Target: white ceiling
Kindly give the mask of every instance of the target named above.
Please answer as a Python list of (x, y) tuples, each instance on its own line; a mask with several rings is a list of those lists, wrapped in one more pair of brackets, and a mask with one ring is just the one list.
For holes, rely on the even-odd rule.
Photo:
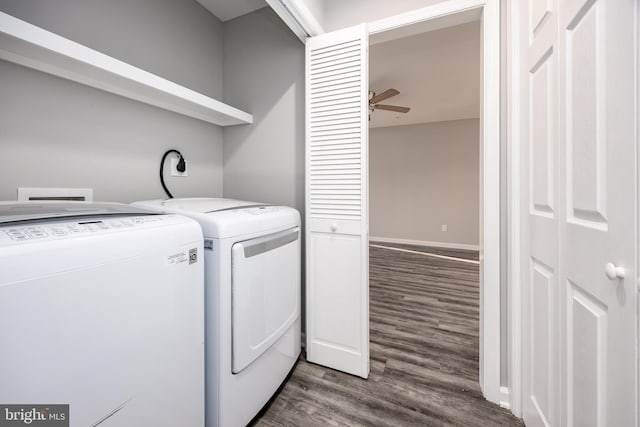
[(369, 88), (379, 94), (389, 88), (396, 88), (401, 93), (380, 103), (411, 107), (411, 111), (406, 114), (377, 110), (371, 114), (370, 127), (381, 127), (473, 118), (479, 118), (480, 86), (480, 22), (476, 21), (369, 46)]
[(267, 6), (265, 0), (196, 0), (202, 5), (222, 21), (226, 21), (251, 12), (261, 8)]

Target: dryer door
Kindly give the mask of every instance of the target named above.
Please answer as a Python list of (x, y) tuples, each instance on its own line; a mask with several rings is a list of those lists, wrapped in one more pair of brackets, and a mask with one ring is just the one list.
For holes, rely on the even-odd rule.
[(300, 235), (299, 226), (288, 230), (233, 244), (232, 250), (232, 348), (232, 371), (235, 375), (240, 372), (278, 340), (296, 320), (300, 314), (300, 293), (301, 289), (300, 262)]

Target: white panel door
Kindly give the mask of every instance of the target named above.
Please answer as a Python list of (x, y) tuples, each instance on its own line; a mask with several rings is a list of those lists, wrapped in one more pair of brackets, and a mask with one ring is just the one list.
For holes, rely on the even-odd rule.
[(523, 384), (524, 390), (523, 417), (528, 426), (559, 425), (560, 415), (558, 405), (560, 395), (559, 366), (561, 360), (558, 347), (559, 305), (558, 241), (557, 232), (560, 212), (557, 187), (558, 183), (558, 156), (556, 79), (557, 67), (557, 43), (555, 19), (555, 2), (551, 0), (528, 0), (521, 8), (522, 95), (524, 101), (521, 108), (522, 140), (523, 190), (523, 226), (528, 228), (529, 241), (523, 266), (525, 276), (523, 294), (524, 303), (523, 310)]
[(523, 152), (523, 195), (525, 241), (523, 309), (523, 415), (527, 425), (590, 426), (637, 426), (637, 277), (636, 256), (637, 214), (635, 109), (636, 45), (637, 31), (635, 21), (637, 2), (632, 0), (529, 0), (521, 9), (520, 51), (522, 55), (521, 90), (521, 113)]
[[(565, 293), (566, 345), (566, 417), (563, 421), (566, 426), (637, 426), (636, 413), (637, 398), (636, 383), (636, 273), (635, 260), (636, 228), (636, 165), (634, 71), (636, 37), (634, 23), (637, 0), (562, 0), (558, 2), (559, 35), (558, 40), (562, 62), (559, 71), (559, 128), (561, 147), (563, 213), (560, 230), (561, 264), (561, 285)], [(625, 270), (624, 277), (614, 277), (614, 265)], [(611, 263), (611, 279), (604, 275), (607, 263)]]
[(368, 187), (367, 183), (368, 133), (368, 37), (365, 23), (359, 26), (310, 38), (306, 45), (306, 308), (306, 344), (307, 359), (311, 362), (367, 378), (369, 372), (368, 267)]

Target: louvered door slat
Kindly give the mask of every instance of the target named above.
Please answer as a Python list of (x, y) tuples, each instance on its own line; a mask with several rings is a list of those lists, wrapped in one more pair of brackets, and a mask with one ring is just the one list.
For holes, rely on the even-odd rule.
[(321, 77), (324, 73), (341, 69), (348, 67), (356, 66), (358, 62), (358, 59), (347, 58), (343, 58), (332, 63), (326, 64), (322, 64), (316, 67), (311, 69), (311, 77)]
[(360, 144), (361, 140), (359, 136), (357, 137), (349, 137), (349, 135), (339, 135), (341, 136), (323, 137), (316, 137), (317, 141), (315, 141), (313, 147), (319, 147), (323, 146), (332, 148), (339, 144)]
[(338, 106), (331, 106), (333, 105), (319, 107), (313, 106), (315, 110), (311, 114), (311, 118), (322, 117), (329, 115), (332, 116), (339, 116), (344, 113), (361, 113), (360, 104), (357, 102), (350, 101), (350, 102), (342, 104)]
[(351, 50), (354, 48), (360, 50), (360, 44), (356, 42), (352, 43), (340, 44), (329, 47), (331, 48), (318, 50), (311, 54), (311, 57), (315, 60), (324, 58), (332, 55), (336, 52), (343, 52)]
[(333, 126), (342, 124), (351, 123), (353, 119), (359, 115), (359, 111), (358, 113), (344, 114), (339, 115), (339, 117), (333, 117), (331, 116), (322, 118), (318, 118), (311, 120), (310, 129), (314, 129), (323, 128), (329, 126)]
[(314, 160), (310, 163), (314, 166), (317, 165), (329, 165), (352, 164), (360, 164), (360, 158), (359, 154), (355, 154), (351, 155), (344, 155), (340, 157), (336, 156), (327, 156), (321, 157), (319, 156)]
[(327, 76), (326, 73), (345, 69), (351, 67), (359, 67), (358, 60), (343, 59), (331, 65), (327, 64), (324, 64), (315, 68), (310, 71), (310, 77), (311, 79), (319, 77)]
[(317, 161), (327, 161), (334, 160), (351, 159), (355, 159), (360, 160), (360, 154), (356, 152), (352, 153), (340, 153), (332, 154), (331, 152), (327, 153), (319, 152), (315, 154), (315, 158), (314, 162)]
[(310, 118), (311, 122), (323, 120), (329, 120), (333, 117), (335, 118), (346, 117), (347, 114), (361, 114), (360, 104), (356, 106), (342, 106), (333, 110), (329, 108), (322, 112), (316, 111), (310, 114)]
[(339, 140), (352, 139), (357, 141), (361, 140), (359, 128), (350, 127), (343, 129), (338, 129), (339, 133), (335, 133), (335, 130), (311, 130), (308, 135), (313, 139), (312, 144), (315, 145), (316, 143), (321, 144), (328, 140)]
[(317, 47), (312, 50), (314, 51), (308, 52), (308, 56), (313, 58), (320, 57), (330, 52), (342, 49), (347, 49), (354, 46), (360, 46), (360, 40), (349, 40), (351, 41), (338, 42), (321, 47)]
[(317, 100), (313, 102), (312, 106), (317, 107), (330, 107), (335, 108), (338, 106), (343, 107), (342, 103), (343, 104), (348, 104), (352, 102), (352, 97), (357, 94), (359, 94), (359, 89), (351, 92), (344, 92), (321, 97), (317, 97)]
[(339, 84), (324, 88), (321, 88), (314, 92), (313, 95), (328, 96), (326, 97), (333, 96), (344, 94), (348, 90), (357, 90), (359, 86), (359, 83), (351, 83)]
[(312, 77), (311, 80), (313, 83), (327, 81), (333, 78), (337, 75), (341, 75), (346, 77), (349, 76), (360, 76), (360, 68), (358, 64), (353, 66), (335, 70), (331, 72), (325, 72), (315, 77)]
[(315, 145), (310, 147), (311, 151), (320, 155), (325, 154), (329, 154), (350, 153), (348, 154), (360, 153), (359, 141), (352, 143), (339, 143), (328, 145)]
[(359, 59), (360, 48), (356, 46), (355, 48), (347, 49), (342, 49), (334, 51), (331, 53), (321, 57), (314, 57), (313, 65), (311, 70), (315, 70), (323, 67), (327, 65), (331, 65), (345, 61), (358, 61)]

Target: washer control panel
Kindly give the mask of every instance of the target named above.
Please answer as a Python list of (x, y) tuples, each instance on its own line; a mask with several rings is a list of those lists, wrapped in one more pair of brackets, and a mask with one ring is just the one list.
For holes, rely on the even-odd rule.
[(42, 224), (35, 222), (27, 225), (15, 224), (8, 224), (0, 225), (0, 242), (10, 240), (15, 242), (39, 240), (52, 240), (70, 237), (77, 237), (85, 235), (91, 235), (100, 234), (140, 227), (153, 226), (165, 220), (167, 217), (160, 215), (150, 215), (152, 216), (122, 217), (110, 219), (95, 219), (64, 221)]

